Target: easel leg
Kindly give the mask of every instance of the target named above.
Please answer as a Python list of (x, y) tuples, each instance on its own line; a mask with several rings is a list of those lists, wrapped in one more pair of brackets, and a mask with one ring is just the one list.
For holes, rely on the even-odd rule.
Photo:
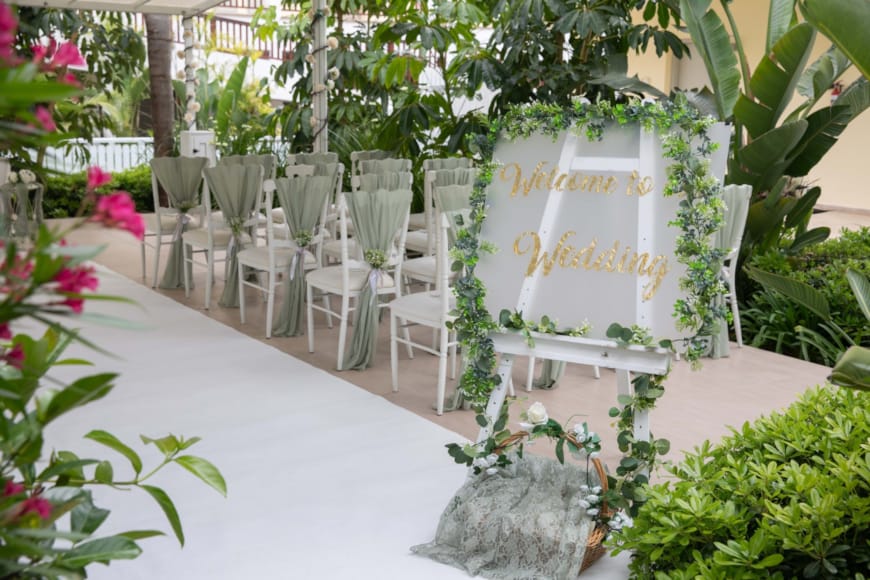
[[(511, 375), (512, 367), (514, 360), (513, 355), (502, 354), (498, 369), (498, 374), (501, 380), (491, 394), (489, 401), (486, 408), (486, 415), (490, 421), (490, 425), (494, 424), (498, 417), (505, 399)], [(488, 427), (483, 427), (480, 430), (477, 440), (478, 443), (487, 439), (490, 433)]]
[[(641, 410), (635, 409), (633, 420), (633, 434), (636, 441), (649, 441), (650, 435), (649, 414), (648, 410)], [(626, 370), (617, 370), (617, 391), (619, 395), (632, 395), (631, 373)], [(650, 476), (646, 468), (642, 473), (647, 476)]]

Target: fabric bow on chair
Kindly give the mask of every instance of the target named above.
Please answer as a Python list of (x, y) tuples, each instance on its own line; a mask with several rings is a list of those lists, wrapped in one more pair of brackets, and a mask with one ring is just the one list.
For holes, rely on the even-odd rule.
[(171, 205), (177, 212), (177, 223), (165, 271), (159, 287), (165, 289), (183, 288), (182, 269), (184, 265), (182, 235), (191, 219), (188, 212), (199, 205), (202, 180), (202, 172), (207, 163), (207, 159), (198, 157), (162, 157), (152, 159), (151, 164), (152, 171), (158, 182), (166, 192)]
[[(223, 216), (224, 221), (231, 231), (231, 235), (227, 248), (226, 281), (233, 281), (237, 279), (238, 266), (237, 255), (246, 241), (250, 239), (245, 229), (257, 226), (258, 221), (255, 213), (261, 193), (263, 181), (263, 170), (261, 165), (226, 165), (204, 170), (209, 189), (214, 195)], [(238, 285), (234, 283), (226, 283), (218, 304), (223, 307), (239, 307), (239, 294)]]
[(304, 177), (284, 178), (276, 180), (276, 194), (282, 208), (286, 224), (290, 227), (290, 238), (295, 241), (297, 247), (293, 258), (284, 277), (283, 287), (284, 301), (272, 330), (273, 336), (298, 336), (302, 334), (302, 324), (304, 313), (306, 252), (319, 233), (317, 230), (324, 213), (324, 209), (329, 200), (334, 189), (334, 175)]

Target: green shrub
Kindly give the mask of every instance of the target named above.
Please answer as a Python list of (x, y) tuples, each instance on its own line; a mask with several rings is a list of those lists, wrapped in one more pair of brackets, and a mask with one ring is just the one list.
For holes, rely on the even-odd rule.
[[(847, 269), (853, 269), (870, 277), (870, 227), (854, 231), (843, 231), (841, 237), (808, 248), (797, 255), (788, 256), (777, 251), (754, 257), (750, 265), (765, 271), (788, 277), (807, 284), (820, 291), (829, 302), (833, 318), (841, 328), (859, 344), (870, 346), (870, 330), (845, 276)], [(830, 365), (843, 350), (816, 314), (773, 292), (762, 290), (756, 283), (740, 308), (744, 337), (747, 343), (754, 346), (824, 364)], [(807, 330), (801, 332), (795, 330), (799, 325)]]
[(868, 570), (870, 558), (870, 394), (830, 387), (813, 389), (785, 411), (743, 426), (714, 446), (706, 442), (669, 471), (677, 479), (650, 487), (648, 502), (642, 507), (632, 527), (615, 534), (610, 541), (619, 550), (634, 550), (630, 567), (634, 577), (646, 580), (776, 578), (853, 578)]
[[(80, 208), (86, 188), (87, 178), (85, 172), (70, 174), (51, 175), (46, 178), (46, 189), (43, 202), (44, 215), (48, 218), (59, 218), (75, 216)], [(113, 179), (109, 187), (129, 192), (133, 199), (139, 212), (154, 212), (150, 167), (146, 164), (129, 169), (113, 173)]]

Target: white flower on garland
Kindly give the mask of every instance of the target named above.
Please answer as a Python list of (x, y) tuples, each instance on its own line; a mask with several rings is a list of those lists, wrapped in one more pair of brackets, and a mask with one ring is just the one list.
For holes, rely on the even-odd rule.
[(9, 173), (7, 177), (7, 182), (10, 183), (17, 183), (19, 179), (18, 174), (13, 171), (9, 172)]
[(184, 50), (180, 50), (176, 52), (178, 59), (183, 59), (185, 58), (185, 54)]
[(309, 121), (311, 128), (316, 128), (319, 122), (319, 120), (316, 116), (312, 115)]
[(331, 91), (334, 90), (335, 86), (335, 82), (332, 80), (328, 80), (326, 84), (326, 86), (327, 90)]
[(176, 78), (180, 80), (185, 80), (186, 78), (186, 74), (184, 70), (180, 69), (179, 69), (176, 74)]
[(330, 50), (333, 50), (338, 48), (339, 44), (339, 42), (337, 38), (333, 36), (331, 36), (327, 38), (327, 45)]
[(19, 172), (19, 176), (21, 180), (21, 182), (27, 184), (31, 184), (36, 182), (36, 176), (31, 170), (24, 169)]
[(184, 120), (188, 123), (192, 123), (194, 120), (195, 116), (193, 112), (188, 111), (184, 116)]
[(547, 423), (549, 419), (545, 406), (540, 402), (536, 402), (530, 406), (528, 410), (521, 414), (521, 418), (526, 420), (520, 424), (524, 429), (529, 430), (537, 426), (543, 425)]
[(188, 111), (190, 111), (196, 113), (200, 111), (201, 109), (201, 105), (198, 101), (192, 100), (188, 105)]
[(328, 75), (329, 79), (333, 80), (333, 81), (338, 79), (340, 75), (340, 70), (336, 67), (331, 67), (328, 71)]
[(305, 56), (305, 60), (308, 64), (313, 65), (315, 64), (316, 60), (315, 56), (311, 53), (310, 53)]

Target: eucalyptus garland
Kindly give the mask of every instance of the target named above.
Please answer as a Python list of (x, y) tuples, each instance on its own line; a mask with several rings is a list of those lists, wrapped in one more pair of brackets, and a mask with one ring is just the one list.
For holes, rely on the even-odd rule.
[[(495, 250), (479, 237), (486, 214), (486, 191), (497, 165), (492, 158), (497, 139), (503, 138), (513, 141), (541, 133), (556, 139), (565, 131), (586, 136), (590, 141), (600, 140), (609, 125), (639, 124), (644, 130), (660, 132), (665, 157), (670, 160), (663, 195), (682, 195), (677, 214), (669, 224), (681, 228), (682, 234), (677, 238), (676, 257), (688, 268), (679, 285), (686, 293), (686, 298), (676, 301), (674, 314), (678, 328), (694, 333), (686, 342), (686, 358), (695, 366), (708, 347), (709, 339), (717, 330), (719, 321), (727, 315), (726, 308), (716, 299), (724, 293), (724, 286), (719, 276), (724, 252), (710, 246), (711, 235), (722, 226), (724, 208), (717, 180), (709, 173), (707, 159), (716, 146), (708, 136), (708, 130), (715, 120), (700, 113), (680, 97), (673, 101), (636, 101), (625, 104), (577, 100), (569, 107), (539, 103), (514, 108), (491, 125), (490, 132), (476, 144), (484, 160), (472, 193), (470, 218), (465, 228), (459, 231), (453, 253), (453, 270), (462, 272), (456, 283), (457, 317), (452, 325), (464, 347), (466, 366), (459, 388), (461, 393), (476, 412), (478, 425), (488, 426), (485, 410), (490, 395), (501, 380), (495, 372), (496, 355), (490, 333), (497, 330), (517, 329), (531, 339), (530, 331), (572, 335), (585, 334), (586, 329), (559, 330), (549, 319), (537, 324), (524, 321), (521, 314), (503, 311), (497, 322), (485, 308), (485, 286), (474, 274), (481, 253)], [(636, 489), (646, 482), (646, 472), (654, 463), (658, 454), (667, 452), (669, 443), (665, 440), (636, 441), (633, 435), (634, 409), (652, 409), (664, 392), (664, 377), (640, 374), (633, 379), (634, 395), (619, 398), (623, 409), (612, 408), (610, 415), (617, 418), (619, 448), (624, 454), (611, 488), (634, 513), (642, 500)], [(448, 445), (450, 453), (458, 463), (472, 464), (475, 458), (491, 453), (500, 443), (493, 438), (504, 426), (490, 428), (490, 438), (473, 446)], [(653, 345), (652, 337), (642, 328), (626, 328), (614, 323), (606, 334), (621, 344)], [(670, 348), (668, 340), (659, 344)]]

